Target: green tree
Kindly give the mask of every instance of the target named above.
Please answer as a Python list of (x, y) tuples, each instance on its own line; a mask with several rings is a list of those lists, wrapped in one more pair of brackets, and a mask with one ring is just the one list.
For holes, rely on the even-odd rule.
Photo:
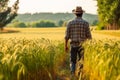
[(50, 21), (38, 21), (40, 22), (35, 22), (31, 25), (34, 27), (56, 27), (56, 24), (54, 22)]
[(61, 19), (58, 23), (58, 26), (63, 26), (64, 21), (62, 20)]
[(13, 23), (14, 28), (15, 27), (26, 28), (27, 27), (25, 23), (23, 22), (17, 22)]
[(0, 0), (0, 29), (3, 30), (3, 27), (7, 25), (9, 23), (17, 16), (18, 6), (19, 0), (18, 0), (14, 3), (12, 7), (8, 7), (9, 0)]
[(98, 24), (98, 20), (94, 20), (92, 24), (92, 26), (96, 26)]
[(97, 0), (98, 12), (100, 22), (106, 26), (105, 28), (108, 29), (112, 30), (116, 30), (120, 28), (120, 0)]

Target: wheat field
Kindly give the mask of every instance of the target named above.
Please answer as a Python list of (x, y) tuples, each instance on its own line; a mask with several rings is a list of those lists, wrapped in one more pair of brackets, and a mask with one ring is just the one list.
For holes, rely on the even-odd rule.
[[(65, 28), (64, 27), (60, 28), (9, 28), (4, 29), (7, 31), (0, 33), (0, 80), (70, 80), (69, 75), (70, 77), (69, 68), (69, 53), (65, 53), (64, 50), (64, 40)], [(112, 34), (107, 35), (108, 32), (114, 33), (111, 31), (100, 31), (102, 32), (96, 31), (92, 31), (93, 40), (89, 41), (88, 41), (83, 45), (85, 48), (85, 54), (84, 67), (83, 72), (82, 79), (87, 80), (120, 80), (120, 37)], [(81, 80), (81, 77), (78, 79)], [(116, 32), (119, 33), (119, 32), (120, 31)]]
[[(20, 38), (33, 39), (39, 39), (43, 38), (53, 40), (64, 40), (65, 30), (67, 28), (63, 27), (60, 27), (56, 28), (6, 28), (4, 29), (9, 31), (8, 32), (0, 33), (0, 38), (8, 39), (11, 38), (18, 38), (16, 39)], [(91, 31), (93, 39), (100, 39), (98, 40), (103, 39), (113, 39), (120, 40), (120, 36), (119, 33), (120, 35), (120, 30), (116, 31), (112, 30), (114, 31), (104, 31), (106, 30), (102, 31), (98, 31), (94, 30), (92, 31)]]

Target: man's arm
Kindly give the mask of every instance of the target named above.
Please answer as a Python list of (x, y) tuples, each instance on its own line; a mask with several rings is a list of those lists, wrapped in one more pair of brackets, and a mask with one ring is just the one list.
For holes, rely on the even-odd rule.
[(68, 43), (70, 36), (70, 24), (68, 23), (65, 35), (65, 51), (68, 52), (69, 48), (68, 47)]
[(67, 53), (69, 49), (68, 46), (68, 39), (65, 39), (65, 50)]
[(86, 35), (87, 39), (92, 39), (92, 37), (89, 25), (87, 22), (86, 27)]

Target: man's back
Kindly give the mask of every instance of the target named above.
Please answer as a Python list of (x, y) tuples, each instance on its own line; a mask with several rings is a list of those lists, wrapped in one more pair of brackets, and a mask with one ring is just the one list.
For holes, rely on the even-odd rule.
[(91, 34), (89, 28), (89, 23), (81, 18), (82, 17), (76, 17), (75, 19), (69, 22), (67, 27), (66, 34), (66, 38), (71, 39), (71, 44), (75, 45), (73, 44), (77, 43), (80, 43), (86, 40), (86, 39), (90, 39), (91, 38)]

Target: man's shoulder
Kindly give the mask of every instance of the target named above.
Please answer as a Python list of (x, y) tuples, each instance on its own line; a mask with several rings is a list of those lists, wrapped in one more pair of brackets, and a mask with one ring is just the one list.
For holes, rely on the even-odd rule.
[(70, 19), (69, 24), (73, 24), (77, 22), (76, 21), (75, 19), (72, 20), (71, 21)]
[(82, 20), (85, 24), (89, 24), (86, 20), (82, 19)]
[(89, 24), (86, 20), (82, 19), (78, 20), (75, 19), (71, 20), (67, 23), (70, 24), (76, 24), (77, 21), (77, 23), (80, 22), (84, 24), (88, 24), (87, 25)]

